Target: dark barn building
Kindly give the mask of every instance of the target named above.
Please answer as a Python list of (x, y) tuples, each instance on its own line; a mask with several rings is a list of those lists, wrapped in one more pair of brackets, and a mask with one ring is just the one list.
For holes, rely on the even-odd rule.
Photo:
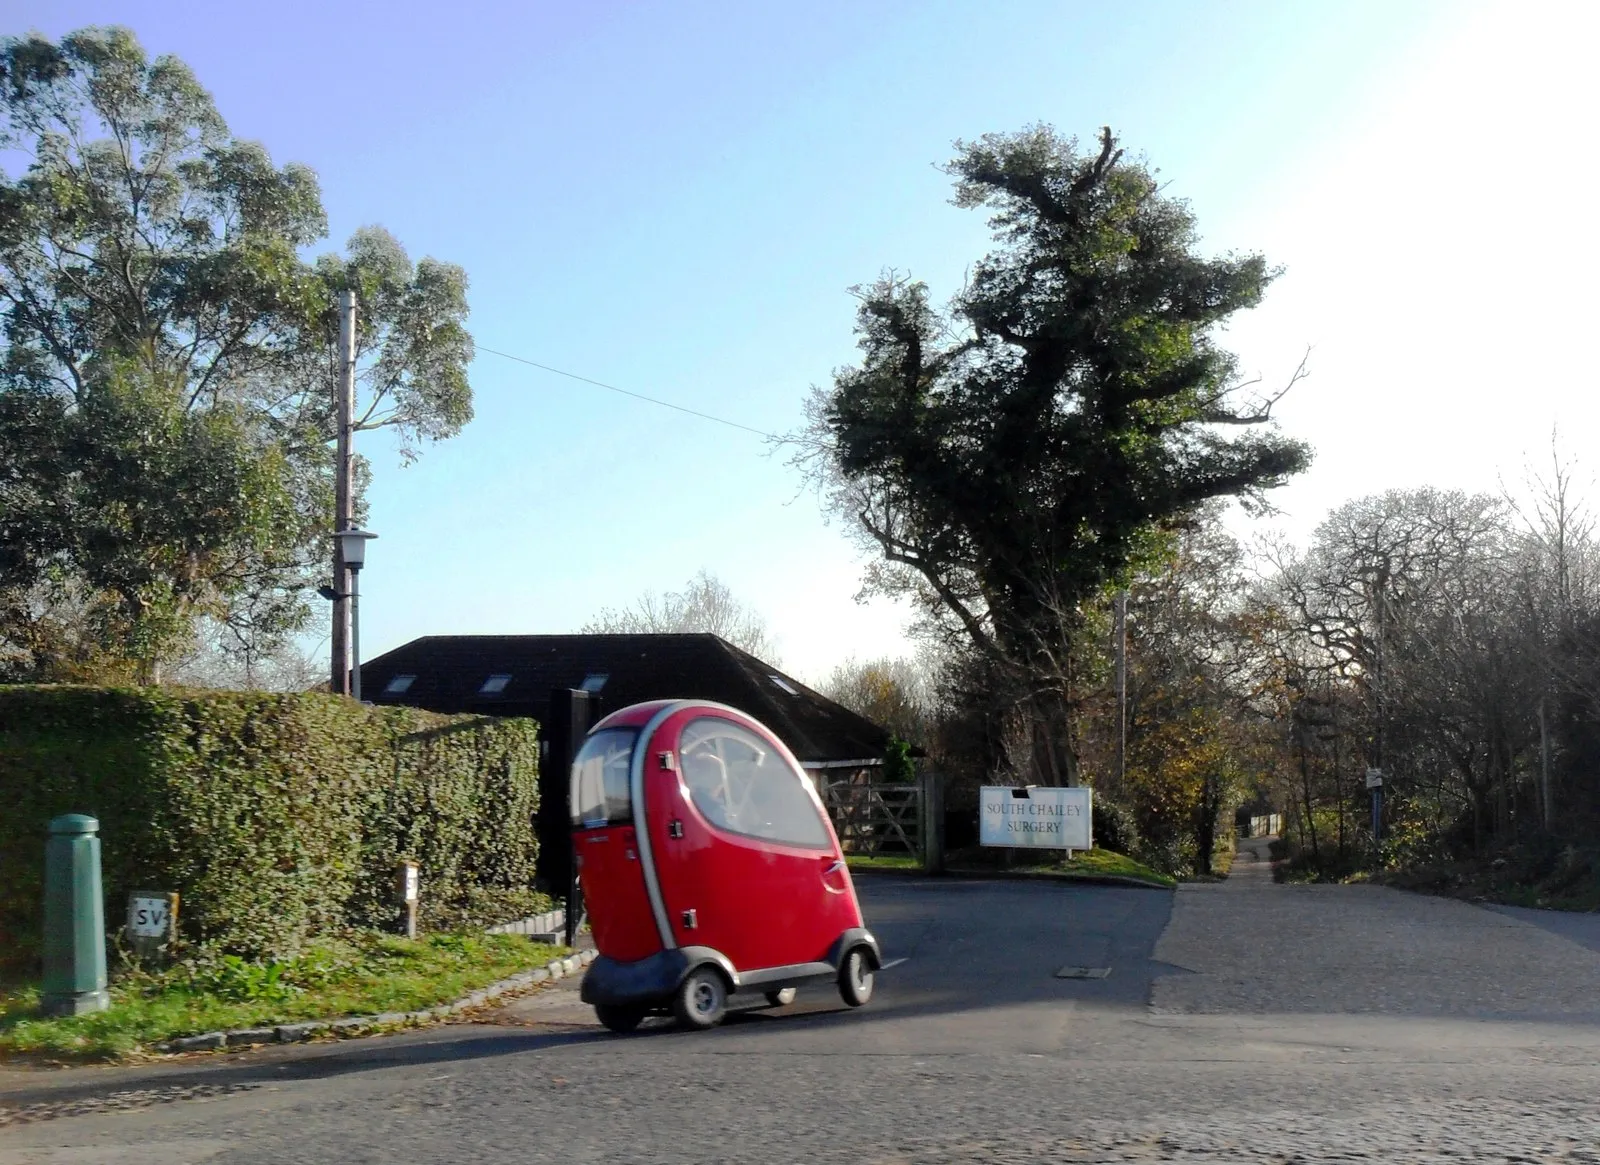
[(771, 727), (807, 769), (861, 768), (880, 765), (890, 737), (884, 729), (713, 634), (608, 634), (600, 635), (467, 635), (422, 637), (361, 664), (362, 690), (376, 704), (400, 704), (439, 712), (546, 718), (553, 689), (579, 689), (599, 694), (606, 712), (649, 700), (668, 698), (708, 699), (735, 707)]
[[(598, 695), (600, 715), (648, 700), (676, 698), (709, 700), (735, 707), (772, 728), (821, 787), (838, 780), (853, 780), (881, 765), (890, 737), (884, 729), (713, 634), (604, 634), (600, 635), (453, 635), (421, 637), (360, 665), (362, 692), (374, 704), (400, 704), (442, 713), (529, 717), (541, 722), (549, 756), (567, 755), (570, 745), (563, 723), (571, 702), (551, 696), (573, 689)], [(547, 765), (541, 779), (540, 831), (554, 878), (566, 847), (555, 840), (565, 832), (566, 774), (559, 765)]]

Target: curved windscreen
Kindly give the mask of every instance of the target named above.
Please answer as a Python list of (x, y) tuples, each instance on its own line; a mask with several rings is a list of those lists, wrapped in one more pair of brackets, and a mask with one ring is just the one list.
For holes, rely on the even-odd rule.
[(816, 803), (806, 789), (806, 779), (765, 741), (741, 726), (720, 718), (702, 718), (691, 721), (682, 732), (679, 745), (683, 777), (697, 810), (715, 828), (781, 843), (812, 848), (830, 848), (831, 840)]
[(570, 805), (573, 827), (578, 828), (595, 828), (631, 822), (630, 762), (638, 732), (630, 727), (597, 731), (588, 737), (574, 761), (571, 774)]

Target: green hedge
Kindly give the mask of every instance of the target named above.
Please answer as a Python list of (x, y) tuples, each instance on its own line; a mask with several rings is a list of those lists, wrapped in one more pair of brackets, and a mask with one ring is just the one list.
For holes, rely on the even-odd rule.
[(393, 923), (392, 884), (395, 860), (408, 856), (422, 865), (424, 921), (478, 921), (531, 890), (537, 858), (538, 728), (532, 721), (447, 717), (402, 708), (372, 708), (330, 695), (39, 686), (0, 687), (0, 961), (15, 966), (36, 960), (40, 938), (43, 855), (48, 820), (68, 811), (99, 817), (109, 930), (120, 923), (128, 889), (178, 890), (184, 940), (251, 956), (290, 956), (310, 938), (349, 926)]

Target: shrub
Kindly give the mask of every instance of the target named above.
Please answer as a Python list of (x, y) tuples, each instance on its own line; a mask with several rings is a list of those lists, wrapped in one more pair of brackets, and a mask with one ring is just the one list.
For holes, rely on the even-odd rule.
[(885, 751), (881, 780), (890, 783), (912, 783), (917, 779), (915, 763), (911, 755), (911, 744), (896, 737), (892, 737)]
[(1130, 856), (1136, 853), (1138, 846), (1137, 831), (1132, 813), (1124, 806), (1096, 790), (1092, 797), (1092, 839), (1097, 847)]
[(99, 818), (108, 931), (119, 925), (127, 891), (145, 886), (180, 892), (179, 924), (184, 942), (253, 958), (292, 957), (310, 938), (353, 925), (391, 924), (393, 867), (400, 856), (421, 862), (425, 911), (468, 916), (496, 897), (526, 892), (532, 885), (537, 849), (533, 820), (537, 805), (537, 728), (531, 721), (443, 717), (410, 709), (373, 708), (330, 695), (27, 686), (0, 688), (0, 794), (7, 810), (0, 819), (0, 961), (26, 964), (37, 959), (42, 908), (43, 853), (48, 820), (64, 812), (87, 812)]

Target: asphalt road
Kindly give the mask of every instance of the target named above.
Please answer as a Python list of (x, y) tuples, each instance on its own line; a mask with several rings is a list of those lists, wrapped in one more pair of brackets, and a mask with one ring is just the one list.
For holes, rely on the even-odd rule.
[[(1278, 887), (1247, 861), (1230, 881), (1171, 892), (1019, 882), (860, 878), (865, 906), (893, 966), (866, 1009), (847, 1011), (829, 988), (807, 989), (793, 1008), (740, 1011), (715, 1033), (685, 1034), (660, 1025), (623, 1038), (600, 1031), (568, 982), (537, 992), (477, 1021), (392, 1037), (129, 1069), (0, 1076), (1, 1165), (64, 1163), (528, 1162), (533, 1161), (897, 1163), (1093, 1161), (1316, 1162), (1600, 1162), (1600, 950), (1508, 914), (1370, 887)], [(1109, 969), (1104, 978), (1058, 978), (1064, 967)]]

